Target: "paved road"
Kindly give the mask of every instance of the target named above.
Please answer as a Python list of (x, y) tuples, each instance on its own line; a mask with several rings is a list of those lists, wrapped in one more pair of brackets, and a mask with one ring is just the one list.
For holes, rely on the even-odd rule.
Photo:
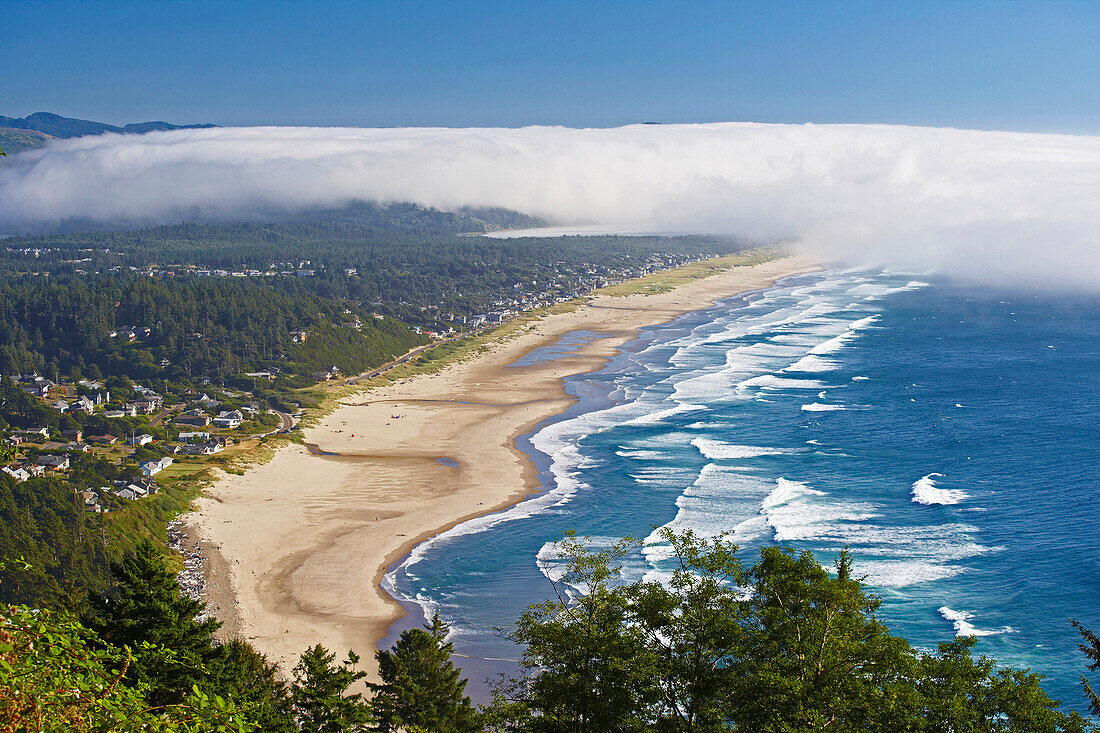
[(275, 409), (271, 409), (271, 412), (277, 415), (280, 420), (280, 427), (276, 430), (281, 431), (289, 431), (293, 426), (293, 417), (289, 414)]
[(293, 417), (289, 414), (272, 408), (268, 411), (279, 417), (280, 423), (279, 427), (268, 432), (264, 433), (253, 434), (251, 437), (256, 438), (261, 438), (280, 433), (286, 433), (290, 431), (294, 424)]

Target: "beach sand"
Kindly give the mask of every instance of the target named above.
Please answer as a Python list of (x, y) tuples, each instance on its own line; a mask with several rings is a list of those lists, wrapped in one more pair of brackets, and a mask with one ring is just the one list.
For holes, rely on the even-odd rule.
[[(239, 475), (222, 474), (185, 520), (210, 556), (209, 600), (229, 630), (252, 643), (288, 674), (302, 651), (317, 642), (341, 655), (354, 648), (373, 679), (375, 647), (404, 611), (379, 586), (385, 571), (418, 543), (465, 520), (516, 503), (535, 488), (535, 466), (514, 444), (515, 439), (574, 402), (563, 390), (563, 377), (599, 369), (641, 328), (661, 323), (738, 293), (767, 287), (780, 278), (817, 269), (811, 262), (792, 258), (736, 268), (682, 285), (667, 293), (621, 297), (598, 296), (573, 312), (547, 316), (513, 336), (493, 343), (477, 358), (452, 364), (436, 374), (415, 377), (357, 394), (305, 433), (305, 440), (334, 455), (318, 455), (296, 443), (280, 449), (270, 461)], [(508, 367), (533, 349), (554, 343), (563, 335), (579, 329), (607, 334), (561, 357), (522, 367)]]

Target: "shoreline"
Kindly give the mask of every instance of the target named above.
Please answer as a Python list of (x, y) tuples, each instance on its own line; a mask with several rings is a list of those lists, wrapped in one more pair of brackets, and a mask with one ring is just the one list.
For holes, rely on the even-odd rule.
[[(565, 391), (564, 378), (599, 370), (643, 329), (713, 305), (716, 301), (769, 286), (782, 278), (820, 269), (806, 260), (788, 258), (727, 269), (656, 294), (598, 295), (572, 312), (547, 315), (483, 346), (474, 358), (449, 364), (440, 371), (365, 389), (342, 400), (339, 407), (304, 432), (310, 446), (294, 444), (281, 448), (268, 463), (250, 469), (242, 476), (221, 474), (192, 513), (182, 517), (208, 554), (210, 585), (218, 590), (216, 616), (226, 622), (225, 631), (249, 640), (286, 674), (306, 647), (320, 642), (341, 656), (349, 647), (360, 653), (372, 680), (375, 674), (373, 651), (406, 610), (380, 586), (387, 572), (419, 544), (473, 518), (501, 511), (540, 491), (535, 461), (517, 445), (517, 440), (578, 401)], [(510, 366), (537, 348), (555, 345), (562, 336), (575, 331), (597, 332), (597, 336), (551, 358), (522, 366)]]

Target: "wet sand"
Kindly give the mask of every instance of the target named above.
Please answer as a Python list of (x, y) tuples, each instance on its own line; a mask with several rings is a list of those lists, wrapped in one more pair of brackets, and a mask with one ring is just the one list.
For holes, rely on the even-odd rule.
[[(514, 504), (535, 489), (534, 464), (515, 445), (515, 439), (574, 403), (563, 387), (563, 377), (597, 370), (643, 327), (659, 324), (738, 293), (763, 288), (784, 277), (817, 269), (813, 263), (793, 258), (730, 269), (661, 294), (595, 298), (573, 312), (548, 316), (495, 343), (474, 359), (455, 363), (438, 372), (371, 389), (351, 398), (304, 434), (314, 448), (295, 444), (280, 449), (270, 461), (239, 475), (222, 474), (185, 520), (210, 556), (209, 597), (228, 629), (249, 641), (289, 673), (302, 650), (318, 642), (342, 655), (350, 648), (362, 654), (364, 667), (374, 676), (373, 650), (404, 610), (379, 587), (386, 569), (420, 542), (467, 519)], [(579, 345), (569, 353), (522, 367), (509, 366), (534, 349), (556, 343), (563, 335), (582, 329), (604, 335)]]

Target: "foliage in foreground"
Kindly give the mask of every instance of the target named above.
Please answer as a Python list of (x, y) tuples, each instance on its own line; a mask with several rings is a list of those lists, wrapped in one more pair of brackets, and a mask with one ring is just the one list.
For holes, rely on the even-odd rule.
[[(0, 606), (0, 733), (59, 731), (204, 731), (473, 733), (477, 731), (601, 733), (608, 731), (803, 733), (829, 731), (940, 733), (1073, 733), (1097, 730), (1077, 713), (1065, 713), (1041, 690), (1039, 674), (997, 667), (993, 660), (972, 657), (973, 638), (942, 643), (935, 653), (919, 653), (875, 618), (878, 604), (851, 574), (851, 559), (843, 553), (830, 574), (808, 553), (765, 547), (756, 565), (743, 567), (731, 543), (665, 531), (662, 537), (671, 573), (666, 582), (622, 583), (618, 567), (631, 542), (598, 551), (572, 536), (559, 545), (568, 566), (555, 598), (527, 609), (507, 635), (524, 646), (524, 674), (498, 685), (492, 706), (475, 711), (453, 662), (445, 624), (436, 616), (426, 628), (404, 631), (392, 649), (378, 652), (380, 682), (366, 685), (373, 697), (349, 691), (365, 677), (352, 651), (342, 663), (320, 644), (304, 652), (288, 684), (246, 641), (214, 642), (215, 622), (196, 619), (202, 604), (183, 597), (154, 546), (145, 544), (112, 568), (119, 590), (99, 599), (83, 621), (66, 612)], [(1092, 671), (1100, 667), (1100, 642), (1080, 626)], [(1094, 712), (1097, 699), (1085, 682)]]
[[(830, 574), (811, 555), (780, 547), (764, 548), (756, 565), (745, 569), (735, 555), (737, 548), (722, 538), (711, 540), (665, 530), (662, 537), (672, 571), (669, 582), (619, 583), (619, 561), (631, 546), (629, 541), (597, 552), (571, 536), (559, 545), (569, 567), (558, 587), (558, 597), (524, 611), (508, 637), (524, 646), (525, 675), (498, 686), (492, 713), (495, 730), (543, 732), (590, 731), (748, 731), (774, 733), (819, 731), (1008, 732), (1048, 733), (1091, 730), (1079, 713), (1063, 713), (1039, 686), (1040, 675), (997, 667), (992, 660), (971, 657), (974, 639), (958, 639), (940, 645), (936, 654), (919, 653), (874, 617), (879, 601), (867, 594), (851, 573), (851, 559), (843, 553)], [(579, 597), (568, 588), (585, 588)]]
[[(145, 683), (128, 684), (123, 681), (133, 661), (129, 650), (102, 644), (95, 634), (67, 614), (9, 606), (0, 610), (0, 730), (26, 733), (143, 730), (188, 733), (195, 731), (233, 731), (239, 733), (256, 729), (234, 704), (219, 696), (193, 689), (181, 695), (175, 704), (159, 706), (150, 704), (151, 691)], [(140, 652), (150, 651), (148, 645), (141, 645)]]

